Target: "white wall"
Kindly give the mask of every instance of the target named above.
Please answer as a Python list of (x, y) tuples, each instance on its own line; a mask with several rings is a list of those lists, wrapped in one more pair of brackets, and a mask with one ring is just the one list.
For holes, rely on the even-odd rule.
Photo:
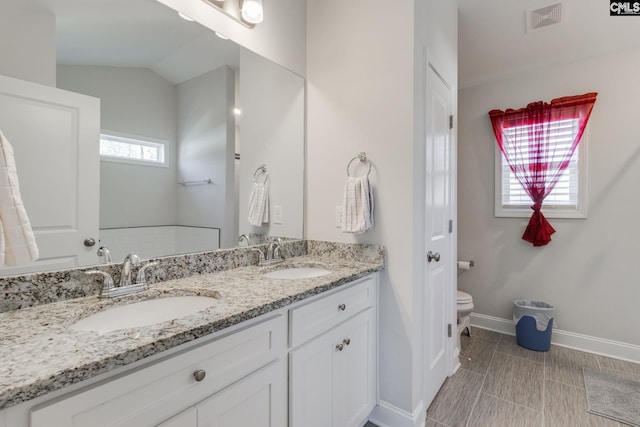
[[(240, 78), (239, 105), (242, 109), (242, 114), (239, 120), (239, 132), (242, 142), (240, 150), (239, 227), (239, 234), (267, 234), (273, 236), (302, 238), (303, 234), (303, 206), (304, 146), (304, 80), (299, 76), (285, 70), (278, 65), (242, 48), (240, 56)], [(270, 179), (270, 208), (269, 223), (259, 227), (250, 225), (248, 221), (248, 203), (254, 171), (262, 164), (266, 165)], [(281, 206), (283, 215), (281, 223), (276, 223), (274, 211), (277, 206)]]
[[(392, 6), (380, 0), (370, 1), (309, 0), (307, 7), (307, 192), (306, 222), (307, 238), (348, 242), (379, 244), (386, 246), (387, 266), (381, 273), (380, 292), (380, 366), (395, 365), (395, 369), (380, 369), (380, 399), (407, 412), (412, 412), (412, 357), (411, 353), (413, 329), (412, 249), (413, 195), (413, 49), (412, 2), (400, 2)], [(365, 151), (373, 166), (370, 176), (375, 202), (375, 229), (363, 235), (344, 234), (336, 227), (335, 208), (342, 204), (347, 163), (360, 151)]]
[(175, 86), (148, 69), (94, 66), (59, 65), (58, 70), (58, 87), (64, 89), (101, 98), (101, 129), (132, 135), (155, 138), (168, 141), (168, 168), (101, 161), (100, 182), (100, 228), (151, 225), (171, 225), (176, 223), (176, 189), (177, 185), (176, 168), (177, 95)]
[(45, 10), (23, 9), (15, 9), (0, 5), (0, 74), (20, 79), (55, 87), (56, 83), (56, 69), (55, 65), (56, 49), (55, 15)]
[(211, 179), (214, 184), (180, 186), (178, 190), (177, 205), (177, 224), (184, 225), (221, 228), (222, 248), (237, 245), (237, 232), (234, 228), (234, 177), (235, 125), (232, 111), (235, 99), (235, 77), (233, 71), (226, 66), (212, 71), (178, 85), (179, 136), (178, 177), (179, 181), (194, 181)]
[[(420, 288), (422, 284), (418, 273), (423, 266), (422, 255), (413, 249), (423, 237), (418, 226), (423, 218), (420, 196), (424, 184), (423, 175), (417, 168), (424, 165), (422, 160), (414, 161), (415, 153), (425, 152), (414, 146), (424, 125), (419, 113), (420, 99), (424, 100), (424, 87), (416, 73), (424, 68), (421, 63), (427, 50), (438, 60), (444, 73), (454, 82), (457, 78), (455, 42), (457, 7), (456, 2), (405, 2), (309, 0), (307, 7), (307, 178), (306, 233), (308, 238), (352, 242), (382, 244), (386, 247), (386, 268), (381, 272), (380, 295), (380, 397), (384, 404), (393, 406), (408, 416), (419, 406), (422, 374), (420, 359), (422, 350)], [(364, 235), (343, 234), (335, 225), (335, 207), (341, 205), (347, 164), (359, 151), (365, 151), (373, 164), (371, 175), (376, 206), (375, 229)], [(441, 47), (443, 38), (448, 42)]]
[[(220, 230), (212, 228), (176, 226), (135, 227), (100, 230), (100, 244), (109, 247), (112, 258), (115, 262), (121, 261), (129, 253), (134, 252), (144, 259), (186, 253), (209, 251), (218, 249)], [(104, 263), (104, 257), (97, 257), (95, 263)]]
[[(459, 288), (473, 295), (476, 312), (508, 319), (512, 313), (512, 299), (524, 297), (545, 301), (556, 306), (556, 326), (563, 330), (640, 345), (640, 337), (635, 326), (640, 322), (640, 313), (636, 307), (640, 292), (637, 282), (638, 248), (637, 222), (640, 215), (640, 202), (637, 196), (640, 179), (640, 150), (637, 126), (637, 101), (640, 97), (640, 86), (629, 82), (637, 81), (637, 71), (640, 67), (640, 50), (630, 50), (581, 62), (518, 74), (494, 83), (465, 89), (460, 92), (459, 153), (459, 258), (476, 260), (476, 268), (459, 274)], [(600, 92), (588, 126), (588, 219), (549, 219), (556, 231), (549, 246), (535, 248), (520, 239), (528, 219), (494, 217), (494, 138), (487, 112), (495, 108), (521, 107), (532, 101), (591, 92)]]
[(306, 1), (296, 0), (270, 0), (264, 2), (264, 21), (253, 28), (247, 28), (231, 19), (201, 0), (158, 0), (162, 3), (172, 8), (183, 12), (202, 24), (219, 32), (244, 47), (279, 64), (300, 75), (305, 76), (306, 24)]

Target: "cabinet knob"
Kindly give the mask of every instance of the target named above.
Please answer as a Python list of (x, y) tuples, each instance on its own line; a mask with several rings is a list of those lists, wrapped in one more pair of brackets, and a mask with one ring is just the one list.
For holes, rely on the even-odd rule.
[(96, 240), (92, 237), (87, 237), (89, 238), (85, 238), (83, 242), (85, 247), (91, 247), (95, 245), (96, 244)]
[(346, 309), (346, 305), (344, 304), (340, 304), (338, 307), (339, 311), (345, 311)]
[(193, 375), (196, 381), (198, 382), (202, 381), (205, 377), (206, 376), (206, 372), (203, 370), (198, 370), (194, 371)]
[(346, 346), (350, 345), (350, 338), (346, 338), (343, 340), (343, 344), (348, 345)]
[(339, 351), (343, 351), (344, 346), (341, 342), (340, 344), (336, 345), (336, 350)]

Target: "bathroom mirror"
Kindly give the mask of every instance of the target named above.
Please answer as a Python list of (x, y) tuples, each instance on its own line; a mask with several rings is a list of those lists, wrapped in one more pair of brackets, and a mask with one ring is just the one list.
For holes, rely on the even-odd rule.
[[(235, 247), (241, 234), (247, 234), (255, 245), (270, 237), (303, 238), (304, 81), (301, 77), (245, 49), (197, 23), (183, 19), (176, 12), (153, 0), (3, 0), (0, 10), (11, 9), (16, 17), (39, 16), (23, 25), (55, 25), (55, 84), (58, 89), (100, 98), (100, 176), (94, 192), (100, 192), (93, 203), (99, 203), (99, 231), (73, 240), (85, 257), (72, 257), (59, 238), (60, 254), (47, 247), (38, 262), (22, 268), (0, 268), (0, 276), (94, 264), (106, 261), (97, 248), (107, 246), (114, 262), (120, 262), (126, 253), (135, 252), (146, 258)], [(20, 137), (9, 136), (7, 130), (18, 125), (0, 121), (0, 127), (14, 144), (23, 199), (38, 239), (52, 230), (53, 215), (63, 216), (64, 203), (51, 194), (57, 190), (42, 177), (54, 176), (62, 169), (37, 156), (40, 150), (22, 147)], [(268, 174), (269, 192), (269, 219), (260, 226), (251, 226), (247, 220), (249, 199), (255, 176), (261, 183)], [(84, 238), (95, 238), (95, 246), (85, 246)], [(81, 187), (94, 185), (88, 181), (74, 183)], [(91, 156), (99, 156), (97, 140)], [(256, 172), (263, 164), (267, 175)], [(37, 179), (27, 175), (38, 172)]]

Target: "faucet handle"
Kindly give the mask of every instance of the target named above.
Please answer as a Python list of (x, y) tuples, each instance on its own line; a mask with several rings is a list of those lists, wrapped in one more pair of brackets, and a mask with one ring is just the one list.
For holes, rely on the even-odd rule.
[(151, 267), (156, 266), (160, 263), (156, 261), (153, 262), (150, 262), (140, 267), (137, 273), (136, 282), (136, 284), (146, 284), (146, 278), (145, 274), (147, 269)]
[(255, 251), (259, 253), (259, 263), (260, 263), (266, 260), (265, 253), (258, 247), (253, 247), (252, 246), (251, 251)]
[(110, 274), (99, 270), (88, 270), (83, 273), (87, 275), (98, 274), (102, 276), (102, 285), (100, 291), (99, 297), (101, 298), (107, 296), (109, 291), (115, 287), (114, 282)]

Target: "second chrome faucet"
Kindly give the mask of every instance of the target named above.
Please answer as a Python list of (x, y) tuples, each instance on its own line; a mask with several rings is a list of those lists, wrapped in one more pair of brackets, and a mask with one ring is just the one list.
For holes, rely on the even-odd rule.
[[(118, 285), (115, 284), (110, 274), (99, 270), (90, 270), (85, 272), (85, 274), (100, 274), (102, 277), (102, 286), (99, 295), (100, 298), (112, 298), (142, 291), (148, 289), (145, 274), (148, 268), (154, 266), (158, 265), (158, 262), (151, 262), (143, 265), (138, 255), (134, 253), (130, 253), (125, 258), (122, 265), (120, 280)], [(135, 284), (132, 281), (134, 267), (139, 267), (137, 274)]]

